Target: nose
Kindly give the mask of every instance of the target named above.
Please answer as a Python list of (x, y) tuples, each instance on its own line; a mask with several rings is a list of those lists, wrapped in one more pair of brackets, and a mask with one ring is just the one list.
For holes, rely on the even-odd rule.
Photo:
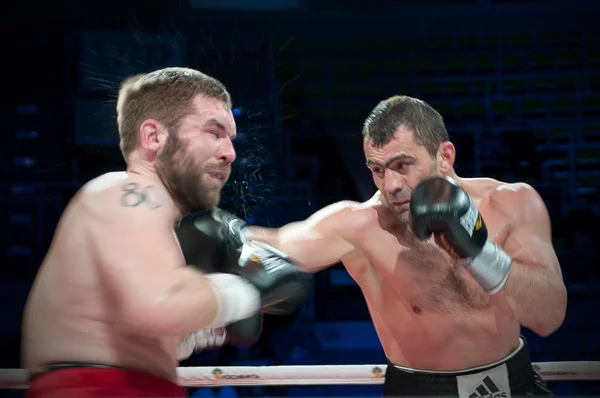
[(394, 196), (402, 191), (405, 187), (405, 185), (402, 177), (400, 174), (389, 169), (386, 169), (384, 177), (384, 189), (389, 195)]
[(227, 139), (224, 139), (217, 157), (218, 157), (218, 159), (225, 162), (228, 164), (232, 164), (236, 157), (236, 153), (232, 142), (230, 138), (225, 138)]

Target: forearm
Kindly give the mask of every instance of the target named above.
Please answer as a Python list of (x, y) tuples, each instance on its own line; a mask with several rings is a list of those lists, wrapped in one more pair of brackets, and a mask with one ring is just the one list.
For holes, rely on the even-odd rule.
[(174, 271), (172, 280), (165, 284), (169, 286), (145, 304), (140, 304), (135, 307), (129, 306), (129, 310), (125, 312), (128, 320), (136, 327), (153, 335), (162, 336), (181, 336), (193, 331), (200, 329), (223, 326), (231, 322), (246, 318), (258, 311), (260, 304), (259, 292), (238, 276), (226, 274), (214, 274), (204, 275), (189, 267), (183, 267)]
[[(463, 263), (474, 278), (489, 294), (493, 302), (507, 315), (540, 335), (547, 336), (559, 327), (564, 317), (566, 302), (566, 291), (560, 273), (560, 267), (555, 257), (549, 254), (549, 249), (532, 242), (525, 246), (519, 246), (521, 250), (513, 251), (514, 256), (509, 255), (505, 250), (489, 239), (477, 255), (468, 259)], [(530, 259), (525, 262), (521, 259)]]
[(277, 229), (267, 228), (253, 226), (246, 229), (246, 237), (247, 239), (265, 243), (279, 250), (287, 255), (290, 261), (302, 268), (308, 272), (316, 272), (339, 261), (343, 253), (338, 240), (323, 236), (317, 233), (303, 222), (296, 222)]
[(216, 319), (219, 304), (217, 295), (210, 282), (199, 273), (187, 267), (182, 267), (174, 271), (168, 280), (164, 281), (160, 288), (145, 288), (146, 292), (131, 292), (129, 298), (123, 300), (122, 311), (123, 318), (133, 327), (144, 331), (150, 335), (157, 336), (181, 336), (198, 329), (207, 327)]
[(520, 324), (530, 329), (541, 336), (547, 336), (559, 328), (563, 321), (565, 315), (567, 299), (566, 289), (560, 277), (553, 274), (548, 268), (535, 265), (523, 264), (513, 260), (507, 281), (500, 291), (495, 294), (490, 295), (491, 300), (505, 313), (512, 318), (517, 320)]
[(256, 241), (260, 242), (265, 243), (279, 250), (284, 251), (284, 249), (280, 239), (279, 233), (280, 229), (255, 226), (248, 226), (244, 231), (244, 237), (251, 241)]

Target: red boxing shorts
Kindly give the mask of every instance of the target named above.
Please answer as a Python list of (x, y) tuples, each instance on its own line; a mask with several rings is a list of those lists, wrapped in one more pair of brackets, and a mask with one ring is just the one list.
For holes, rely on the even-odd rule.
[(186, 389), (166, 379), (150, 374), (134, 370), (120, 368), (98, 367), (68, 367), (45, 372), (35, 376), (30, 380), (29, 389), (26, 394), (26, 398), (77, 398), (142, 397), (181, 398), (188, 397)]

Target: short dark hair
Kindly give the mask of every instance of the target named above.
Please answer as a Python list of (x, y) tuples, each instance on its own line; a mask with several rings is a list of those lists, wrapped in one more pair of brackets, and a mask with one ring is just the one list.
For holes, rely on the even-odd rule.
[(141, 74), (128, 77), (121, 84), (117, 104), (117, 121), (120, 139), (120, 147), (126, 162), (129, 155), (139, 145), (139, 128), (142, 122), (148, 118), (155, 118), (169, 128), (176, 128), (181, 118), (192, 112), (192, 102), (197, 95), (201, 94), (210, 98), (215, 98), (221, 101), (230, 109), (232, 105), (230, 95), (223, 84), (216, 79), (193, 69), (177, 67), (170, 67), (145, 74)]
[(435, 156), (441, 143), (450, 140), (442, 115), (422, 100), (406, 96), (394, 96), (379, 102), (364, 122), (362, 133), (364, 138), (368, 140), (374, 147), (382, 147), (391, 141), (399, 127), (404, 126), (413, 131), (415, 142), (425, 147), (431, 156)]

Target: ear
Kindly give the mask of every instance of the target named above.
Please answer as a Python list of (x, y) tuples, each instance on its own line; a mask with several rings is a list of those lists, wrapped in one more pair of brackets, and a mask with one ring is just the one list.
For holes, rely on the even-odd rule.
[(140, 145), (146, 152), (150, 158), (153, 158), (163, 145), (166, 140), (167, 133), (161, 123), (153, 119), (147, 119), (141, 123), (139, 131)]
[(438, 165), (441, 172), (444, 173), (449, 172), (453, 167), (455, 160), (456, 155), (456, 151), (454, 145), (450, 141), (446, 141), (441, 144), (437, 155)]

